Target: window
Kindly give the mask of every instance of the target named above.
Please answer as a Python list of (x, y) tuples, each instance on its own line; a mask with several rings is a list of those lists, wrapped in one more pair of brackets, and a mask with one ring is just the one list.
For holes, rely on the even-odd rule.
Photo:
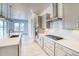
[(14, 31), (17, 32), (23, 32), (24, 30), (24, 23), (14, 23)]
[(19, 23), (14, 23), (14, 31), (19, 31)]
[(4, 39), (3, 38), (3, 21), (0, 21), (0, 40)]
[(24, 31), (24, 23), (21, 23), (20, 26), (20, 31)]
[(4, 40), (2, 39), (5, 38), (7, 34), (7, 22), (5, 21), (0, 20), (0, 40)]
[(7, 32), (7, 22), (3, 22), (3, 32), (4, 38), (6, 38)]

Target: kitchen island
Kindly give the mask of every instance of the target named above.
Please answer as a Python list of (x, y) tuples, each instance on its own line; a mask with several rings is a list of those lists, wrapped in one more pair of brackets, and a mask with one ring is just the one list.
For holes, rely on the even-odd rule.
[(1, 41), (0, 42), (0, 56), (19, 56), (19, 52), (20, 48), (19, 50), (20, 45), (19, 47), (20, 43), (20, 35), (17, 37), (7, 38)]

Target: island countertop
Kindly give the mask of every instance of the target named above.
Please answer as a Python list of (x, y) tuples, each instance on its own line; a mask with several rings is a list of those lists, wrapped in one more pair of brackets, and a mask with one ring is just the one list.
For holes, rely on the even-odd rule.
[(19, 41), (18, 38), (8, 38), (10, 39), (6, 39), (0, 42), (0, 47), (3, 47), (15, 45), (19, 45)]
[(0, 42), (0, 47), (3, 47), (15, 45), (19, 45), (20, 43), (20, 35), (17, 37), (10, 38), (8, 37), (6, 38), (1, 41)]

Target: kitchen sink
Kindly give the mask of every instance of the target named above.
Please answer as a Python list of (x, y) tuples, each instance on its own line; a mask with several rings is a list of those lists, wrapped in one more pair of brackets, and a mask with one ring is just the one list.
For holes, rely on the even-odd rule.
[(64, 38), (58, 36), (52, 35), (46, 35), (46, 36), (55, 40), (60, 40)]
[(14, 35), (10, 36), (10, 38), (20, 37), (18, 36), (20, 35)]

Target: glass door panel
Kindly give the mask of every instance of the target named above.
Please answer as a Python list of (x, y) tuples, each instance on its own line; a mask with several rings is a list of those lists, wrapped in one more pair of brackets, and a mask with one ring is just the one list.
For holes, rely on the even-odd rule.
[(0, 21), (0, 40), (3, 40), (3, 21)]
[(7, 30), (7, 22), (4, 21), (3, 24), (4, 25), (3, 28), (3, 32), (4, 38), (7, 38), (8, 35)]
[(24, 23), (20, 23), (20, 31), (24, 32)]
[(14, 23), (14, 30), (15, 32), (19, 32), (20, 27), (19, 29), (19, 23)]

